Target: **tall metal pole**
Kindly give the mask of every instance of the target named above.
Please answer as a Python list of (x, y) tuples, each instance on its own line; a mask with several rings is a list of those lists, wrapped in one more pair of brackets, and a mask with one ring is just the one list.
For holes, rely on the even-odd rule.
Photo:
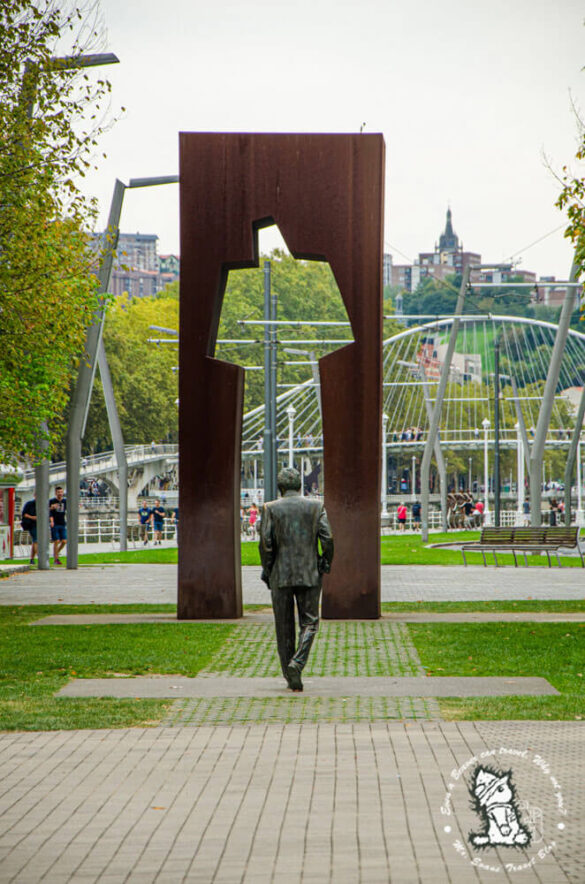
[(411, 466), (412, 464), (411, 473), (411, 497), (413, 501), (416, 499), (416, 457), (413, 455), (411, 459)]
[(382, 419), (382, 479), (381, 483), (382, 487), (381, 496), (381, 513), (382, 517), (386, 517), (388, 514), (387, 503), (387, 429), (389, 418), (387, 414), (383, 412)]
[(523, 524), (523, 515), (525, 495), (525, 490), (524, 485), (525, 481), (524, 468), (524, 448), (521, 428), (518, 421), (515, 426), (517, 438), (517, 518), (516, 522), (519, 526)]
[(274, 407), (274, 399), (272, 387), (272, 347), (271, 328), (269, 324), (271, 317), (271, 274), (270, 261), (266, 260), (264, 264), (264, 319), (267, 323), (264, 328), (264, 369), (265, 403), (265, 420), (263, 445), (264, 451), (264, 502), (276, 499), (276, 486), (274, 480), (274, 470), (273, 465), (274, 447), (272, 411)]
[[(38, 565), (39, 570), (49, 570), (49, 543), (50, 539), (48, 502), (49, 498), (49, 460), (44, 456), (35, 467), (35, 488), (37, 521)], [(40, 425), (43, 436), (41, 443), (41, 447), (44, 452), (48, 447), (48, 425), (44, 422)]]
[[(50, 483), (49, 479), (50, 465), (48, 458), (44, 457), (42, 461), (35, 467), (35, 486), (37, 521), (38, 559), (38, 570), (47, 570), (49, 566), (49, 521), (48, 504)], [(119, 63), (117, 56), (112, 53), (101, 53), (99, 54), (81, 54), (74, 56), (51, 57), (48, 71), (52, 72)], [(24, 68), (23, 87), (25, 81), (35, 76), (34, 88), (29, 96), (25, 111), (28, 119), (32, 120), (39, 73), (37, 69), (31, 70), (29, 62), (25, 62)], [(48, 428), (45, 421), (41, 426), (41, 432), (45, 438), (42, 444), (42, 449), (46, 451), (48, 447)]]
[(272, 467), (273, 471), (273, 479), (274, 497), (277, 497), (278, 491), (277, 479), (278, 469), (278, 450), (277, 427), (277, 328), (276, 324), (277, 318), (277, 292), (271, 287), (270, 295), (271, 345), (271, 394), (272, 398), (271, 417), (271, 422), (273, 449)]
[(526, 467), (529, 474), (530, 466), (530, 447), (525, 422), (520, 403), (517, 384), (515, 377), (512, 375), (510, 379), (511, 381), (512, 389), (518, 424), (522, 438), (524, 455)]
[[(577, 501), (576, 524), (580, 526), (583, 522), (582, 497), (582, 475), (581, 452), (581, 445), (580, 432), (579, 435), (577, 445)], [(565, 516), (566, 520), (571, 516)]]
[[(571, 501), (571, 490), (578, 447), (585, 414), (585, 385), (584, 385), (581, 396), (575, 421), (575, 425), (569, 448), (565, 467), (564, 482), (565, 488), (564, 492), (566, 525), (570, 525)], [(578, 458), (577, 463), (579, 464)]]
[[(439, 435), (437, 433), (434, 449), (435, 459), (439, 475), (440, 493), (441, 528), (444, 533), (448, 530), (447, 511), (447, 484), (446, 467), (441, 447)], [(421, 379), (428, 421), (430, 426), (432, 420), (433, 406), (431, 401), (426, 378), (423, 367), (419, 366), (419, 375)], [(422, 480), (421, 482), (421, 495), (422, 493)]]
[(128, 467), (123, 437), (118, 412), (116, 406), (111, 377), (105, 351), (103, 338), (99, 342), (98, 361), (100, 374), (108, 418), (118, 470), (119, 500), (119, 542), (121, 551), (127, 551), (128, 498)]
[(448, 381), (460, 323), (459, 319), (463, 309), (466, 290), (469, 279), (470, 267), (466, 265), (463, 272), (461, 285), (455, 310), (455, 315), (443, 364), (429, 431), (423, 454), (420, 473), (421, 489), (422, 528), (421, 533), (423, 542), (428, 541), (429, 476), (431, 460), (438, 432), (445, 392)]
[(292, 468), (294, 465), (294, 419), (296, 414), (296, 410), (292, 404), (286, 410), (288, 421), (288, 428), (289, 432), (288, 445), (288, 466)]
[[(541, 474), (544, 456), (544, 449), (560, 372), (561, 364), (576, 296), (576, 287), (569, 286), (561, 312), (543, 395), (531, 455), (530, 478), (531, 526), (540, 526), (541, 520), (541, 499), (542, 495)], [(574, 283), (579, 273), (579, 269), (574, 259), (570, 275), (570, 281)]]
[(494, 349), (494, 442), (494, 522), (495, 527), (500, 527), (500, 460), (500, 428), (499, 424), (500, 410), (499, 406), (500, 392), (499, 358), (500, 354), (500, 342), (497, 331)]
[(482, 425), (484, 432), (484, 483), (485, 495), (484, 518), (484, 525), (489, 525), (491, 521), (491, 516), (489, 508), (489, 473), (488, 450), (488, 433), (490, 426), (490, 422), (487, 417), (482, 420)]
[[(125, 190), (125, 185), (116, 179), (110, 210), (104, 244), (106, 251), (99, 269), (98, 309), (93, 322), (87, 329), (84, 351), (80, 362), (76, 384), (71, 402), (66, 445), (67, 479), (67, 512), (68, 530), (67, 569), (76, 569), (78, 565), (79, 499), (79, 487), (82, 441), (96, 367), (98, 350), (102, 336), (106, 305), (105, 295), (108, 290), (117, 238), (120, 217)], [(108, 243), (107, 236), (113, 237), (114, 243)]]
[[(71, 406), (66, 446), (68, 511), (67, 516), (69, 529), (68, 533), (67, 568), (75, 570), (78, 566), (79, 490), (81, 447), (87, 421), (96, 369), (102, 340), (106, 306), (105, 296), (109, 289), (115, 251), (119, 233), (119, 224), (126, 185), (117, 179), (115, 183), (108, 221), (103, 241), (105, 251), (99, 267), (98, 309), (91, 326), (87, 329), (84, 354), (81, 360)], [(122, 435), (113, 394), (106, 401), (110, 427), (118, 464), (120, 487), (127, 487), (127, 468), (124, 455), (120, 450), (123, 445)], [(134, 188), (179, 182), (178, 176), (174, 175), (130, 180), (128, 187)], [(120, 531), (124, 533), (125, 546), (127, 511), (120, 514)], [(106, 373), (106, 388), (109, 377), (105, 350), (102, 350), (101, 363)], [(128, 506), (123, 503), (121, 494), (121, 507)]]

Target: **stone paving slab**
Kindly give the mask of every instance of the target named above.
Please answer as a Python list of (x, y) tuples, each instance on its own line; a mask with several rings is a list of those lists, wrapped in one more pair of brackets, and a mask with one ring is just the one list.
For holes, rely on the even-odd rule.
[(273, 620), (271, 608), (267, 615), (262, 612), (244, 612), (243, 618), (227, 619), (178, 620), (175, 613), (147, 613), (77, 614), (50, 615), (28, 624), (32, 626), (105, 625), (167, 624), (183, 625), (188, 624), (223, 624), (234, 625), (258, 623), (264, 623)]
[[(161, 624), (230, 624), (234, 625), (272, 622), (273, 618), (271, 609), (264, 611), (245, 612), (241, 619), (178, 620), (174, 613), (99, 614), (80, 614), (50, 615), (33, 622), (30, 626), (96, 625)], [(479, 612), (445, 613), (425, 612), (383, 613), (381, 621), (408, 623), (426, 623), (443, 622), (447, 623), (522, 622), (585, 622), (585, 612), (531, 612)], [(327, 622), (336, 623), (347, 622), (334, 620)], [(353, 622), (372, 622), (355, 620)]]
[[(317, 697), (381, 697), (475, 697), (559, 695), (558, 691), (543, 677), (366, 677), (335, 678), (326, 677), (303, 677), (304, 693)], [(72, 680), (57, 692), (57, 697), (173, 698), (220, 698), (251, 697), (268, 699), (289, 694), (283, 678), (186, 677), (182, 676), (125, 677)]]
[[(531, 568), (527, 569), (441, 566), (381, 566), (381, 601), (424, 601), (536, 599), (585, 599), (585, 577), (581, 568)], [(0, 581), (0, 604), (76, 604), (177, 603), (177, 565), (121, 564), (104, 566), (83, 567), (76, 571), (63, 568), (44, 571), (35, 570), (17, 574)], [(271, 596), (260, 579), (260, 567), (248, 566), (242, 569), (243, 599), (245, 604), (268, 604)]]
[[(227, 726), (0, 734), (0, 882), (23, 884), (74, 882), (217, 882), (251, 884), (389, 884), (468, 884), (482, 882), (582, 882), (585, 865), (585, 730), (579, 722), (433, 722)], [(483, 756), (500, 771), (511, 769), (522, 820), (534, 839), (527, 848), (493, 847), (475, 851), (467, 839), (483, 825), (470, 800), (470, 775)]]

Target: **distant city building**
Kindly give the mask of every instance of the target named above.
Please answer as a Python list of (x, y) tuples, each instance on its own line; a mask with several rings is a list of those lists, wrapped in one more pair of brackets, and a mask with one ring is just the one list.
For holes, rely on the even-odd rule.
[(392, 264), (393, 262), (392, 255), (388, 253), (383, 253), (383, 286), (385, 287), (392, 284)]
[[(116, 296), (126, 293), (132, 297), (154, 296), (169, 283), (178, 279), (180, 259), (175, 255), (158, 256), (158, 238), (157, 234), (120, 233), (114, 260), (110, 290)], [(92, 234), (92, 244), (97, 250), (100, 246), (103, 234)]]
[[(450, 207), (447, 212), (445, 229), (440, 235), (433, 252), (420, 253), (413, 264), (398, 265), (393, 263), (391, 255), (384, 256), (385, 266), (387, 256), (391, 273), (392, 285), (407, 292), (415, 291), (420, 282), (426, 278), (444, 280), (448, 277), (462, 272), (464, 265), (468, 264), (471, 268), (470, 281), (497, 285), (506, 283), (512, 280), (534, 284), (534, 289), (528, 289), (534, 302), (554, 306), (562, 304), (566, 295), (566, 288), (560, 286), (551, 288), (539, 286), (536, 274), (530, 271), (517, 269), (512, 263), (496, 263), (492, 265), (483, 265), (481, 254), (464, 250), (463, 246), (453, 228), (452, 213)], [(542, 277), (541, 282), (554, 281), (554, 277)]]
[(161, 284), (161, 288), (165, 286), (169, 283), (179, 280), (180, 264), (179, 256), (173, 254), (159, 255), (159, 272)]

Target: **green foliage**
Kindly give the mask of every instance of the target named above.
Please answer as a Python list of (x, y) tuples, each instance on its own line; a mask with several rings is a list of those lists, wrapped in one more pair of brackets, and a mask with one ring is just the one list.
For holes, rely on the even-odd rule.
[[(155, 298), (130, 299), (126, 296), (116, 298), (109, 308), (105, 324), (104, 339), (125, 442), (176, 441), (178, 432), (177, 373), (171, 369), (178, 364), (178, 355), (173, 345), (148, 344), (148, 338), (166, 336), (150, 330), (151, 324), (179, 330), (179, 283), (172, 283)], [(322, 320), (347, 322), (348, 318), (332, 272), (328, 264), (314, 261), (298, 261), (279, 249), (270, 254), (273, 290), (278, 295), (278, 320)], [(242, 325), (242, 320), (263, 320), (264, 280), (263, 267), (230, 272), (228, 278), (219, 325), (216, 358), (244, 366), (263, 366), (264, 350), (264, 327)], [(286, 353), (285, 348), (314, 351), (317, 358), (345, 344), (305, 343), (308, 339), (323, 342), (327, 339), (351, 343), (352, 333), (349, 326), (282, 326), (278, 332), (278, 384), (297, 384), (311, 377), (310, 365), (306, 356)], [(97, 377), (84, 443), (86, 453), (109, 449), (111, 442), (101, 386)], [(264, 371), (246, 371), (244, 412), (264, 403)], [(384, 325), (385, 337), (400, 328), (395, 321), (389, 320)], [(221, 343), (226, 339), (251, 341), (245, 344)], [(286, 365), (297, 361), (301, 365)]]
[(54, 57), (57, 44), (60, 52), (77, 55), (91, 47), (81, 46), (79, 37), (88, 23), (73, 5), (67, 13), (61, 4), (48, 0), (4, 0), (0, 8), (0, 460), (9, 461), (22, 454), (35, 458), (39, 452), (41, 422), (57, 422), (67, 401), (72, 365), (83, 349), (85, 330), (96, 308), (96, 278), (92, 275), (85, 233), (91, 223), (94, 207), (84, 199), (76, 182), (87, 170), (99, 130), (94, 118), (110, 86), (104, 79), (93, 84), (86, 75), (58, 64)]
[[(455, 309), (458, 293), (461, 283), (461, 275), (452, 274), (443, 281), (430, 277), (423, 278), (413, 293), (404, 293), (403, 309), (406, 314), (452, 315)], [(536, 309), (531, 305), (531, 292), (523, 288), (515, 289), (509, 285), (495, 288), (474, 289), (467, 292), (464, 310), (466, 314), (486, 313), (490, 312), (516, 316), (533, 317)]]
[(560, 177), (561, 191), (555, 203), (558, 208), (565, 211), (569, 222), (564, 233), (565, 237), (571, 241), (575, 250), (575, 260), (580, 270), (580, 276), (585, 272), (585, 175), (583, 171), (583, 164), (585, 160), (585, 127), (579, 120), (579, 145), (575, 155), (578, 165), (578, 170), (574, 171), (567, 165), (563, 166), (562, 172)]
[[(346, 322), (348, 318), (333, 273), (327, 263), (295, 260), (291, 255), (277, 249), (269, 257), (271, 262), (272, 290), (278, 294), (278, 320), (322, 320)], [(220, 339), (249, 339), (257, 343), (252, 345), (218, 344), (216, 354), (218, 358), (242, 365), (262, 365), (264, 332), (262, 326), (244, 326), (237, 324), (243, 320), (262, 320), (264, 297), (263, 268), (257, 268), (230, 272), (224, 299), (218, 335)], [(286, 361), (304, 361), (307, 357), (283, 353), (284, 347), (316, 351), (317, 358), (341, 345), (303, 344), (305, 340), (328, 339), (352, 341), (351, 328), (344, 326), (283, 326), (278, 329), (278, 340), (297, 340), (298, 344), (286, 344), (278, 348), (278, 383), (300, 383), (310, 378), (310, 366), (286, 366)], [(264, 373), (259, 371), (247, 371), (246, 376), (245, 412), (260, 405), (264, 402)]]
[[(104, 342), (124, 438), (126, 444), (156, 442), (176, 442), (178, 431), (178, 409), (176, 403), (178, 393), (177, 372), (172, 369), (178, 365), (178, 352), (174, 345), (147, 343), (150, 337), (168, 337), (150, 329), (151, 324), (178, 329), (179, 324), (177, 286), (173, 286), (153, 298), (148, 297), (132, 299), (125, 295), (115, 299), (108, 309), (104, 331)], [(84, 442), (85, 453), (111, 449), (111, 440), (101, 385), (97, 377)]]

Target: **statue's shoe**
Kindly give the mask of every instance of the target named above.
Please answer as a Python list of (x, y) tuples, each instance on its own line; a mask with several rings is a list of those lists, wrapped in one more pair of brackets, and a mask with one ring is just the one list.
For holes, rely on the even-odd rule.
[(303, 692), (303, 686), (300, 673), (300, 670), (297, 664), (293, 663), (289, 663), (286, 672), (286, 677), (289, 685), (292, 691), (299, 692)]

